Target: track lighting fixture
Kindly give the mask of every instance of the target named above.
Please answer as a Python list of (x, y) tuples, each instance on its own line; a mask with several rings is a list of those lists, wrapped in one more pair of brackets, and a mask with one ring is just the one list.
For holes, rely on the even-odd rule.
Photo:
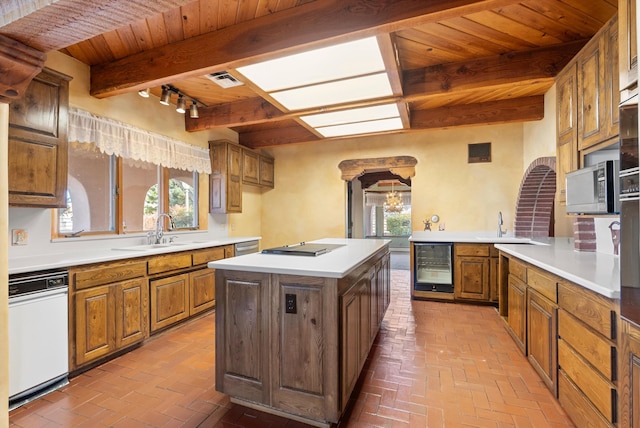
[(149, 88), (145, 88), (147, 89), (142, 89), (138, 91), (138, 93), (141, 97), (146, 98), (148, 98), (150, 94), (149, 92)]
[(176, 107), (176, 111), (179, 113), (184, 114), (186, 110), (186, 103), (184, 98), (182, 94), (180, 94), (177, 101)]
[(169, 105), (170, 102), (171, 92), (167, 86), (163, 86), (162, 89), (162, 93), (160, 99), (160, 103), (164, 105)]
[(189, 113), (190, 118), (199, 118), (199, 114), (196, 102), (194, 101), (192, 101), (192, 103), (189, 109), (190, 113), (190, 115)]
[[(198, 100), (183, 93), (178, 89), (171, 85), (162, 85), (162, 93), (160, 97), (160, 103), (164, 105), (169, 105), (171, 101), (171, 95), (175, 93), (178, 97), (176, 104), (176, 112), (183, 114), (187, 111), (187, 101), (191, 101), (191, 105), (189, 107), (189, 117), (194, 119), (199, 117), (198, 104), (203, 107), (207, 107), (206, 105)], [(147, 93), (146, 97), (148, 97), (149, 91), (148, 89), (139, 91), (139, 95), (144, 96), (143, 92)]]

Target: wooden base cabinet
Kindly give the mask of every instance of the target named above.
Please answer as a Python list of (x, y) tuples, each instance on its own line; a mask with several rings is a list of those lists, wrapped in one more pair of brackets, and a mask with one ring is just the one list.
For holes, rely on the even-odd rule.
[(632, 428), (640, 428), (640, 327), (633, 323), (623, 319), (621, 320), (620, 357), (620, 373), (619, 380), (620, 404), (620, 421), (618, 426)]
[(527, 336), (528, 358), (531, 364), (554, 395), (557, 397), (557, 304), (543, 296), (533, 289), (529, 288), (527, 292)]
[(70, 319), (70, 367), (71, 371), (143, 341), (149, 335), (148, 322), (148, 283), (145, 276), (146, 262), (131, 261), (99, 264), (70, 269), (70, 292), (71, 296)]
[(76, 326), (75, 335), (76, 340), (75, 365), (79, 366), (109, 355), (116, 351), (141, 342), (148, 336), (147, 319), (148, 301), (147, 282), (144, 277), (107, 285), (90, 288), (76, 292), (74, 301)]
[(471, 300), (481, 302), (487, 302), (498, 303), (498, 298), (497, 284), (498, 280), (498, 253), (493, 244), (481, 243), (483, 244), (459, 243), (454, 243), (454, 299)]
[(151, 311), (151, 332), (155, 332), (171, 325), (188, 317), (189, 315), (189, 274), (187, 273), (150, 281), (150, 287)]
[(618, 379), (616, 334), (617, 318), (614, 301), (570, 282), (561, 282), (558, 287), (558, 354), (559, 376), (564, 380), (559, 384), (558, 399), (578, 427), (587, 414), (590, 419), (599, 422), (589, 426), (601, 426), (614, 427), (618, 420), (616, 383)]

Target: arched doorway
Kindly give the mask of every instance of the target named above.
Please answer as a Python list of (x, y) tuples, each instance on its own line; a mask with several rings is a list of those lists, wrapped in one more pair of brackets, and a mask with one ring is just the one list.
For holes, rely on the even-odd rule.
[[(409, 263), (409, 237), (411, 233), (411, 179), (415, 174), (416, 159), (408, 156), (395, 156), (397, 157), (356, 159), (342, 161), (339, 165), (347, 187), (346, 223), (347, 227), (346, 236), (352, 238), (380, 238), (391, 239), (390, 247), (392, 252), (392, 268), (408, 269)], [(401, 205), (393, 208), (393, 193)]]

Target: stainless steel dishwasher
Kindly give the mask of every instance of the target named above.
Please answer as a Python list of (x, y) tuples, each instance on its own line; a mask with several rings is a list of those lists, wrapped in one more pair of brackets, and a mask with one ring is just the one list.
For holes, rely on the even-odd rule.
[(251, 240), (253, 241), (248, 241), (235, 244), (234, 249), (235, 256), (238, 256), (258, 252), (259, 248), (259, 240)]
[(12, 275), (9, 279), (8, 324), (9, 362), (9, 408), (13, 409), (68, 383), (68, 271), (44, 271), (32, 273)]

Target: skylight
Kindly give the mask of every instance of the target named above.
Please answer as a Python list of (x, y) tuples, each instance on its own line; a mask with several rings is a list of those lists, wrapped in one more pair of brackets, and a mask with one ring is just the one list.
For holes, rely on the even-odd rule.
[[(378, 100), (394, 96), (377, 39), (372, 37), (333, 46), (313, 50), (242, 67), (237, 69), (246, 79), (250, 80), (284, 108), (304, 114), (304, 110), (323, 108), (368, 100)], [(305, 115), (300, 118), (322, 135), (328, 137), (386, 131), (404, 128), (397, 105), (393, 103), (383, 106), (366, 107), (319, 114)]]

